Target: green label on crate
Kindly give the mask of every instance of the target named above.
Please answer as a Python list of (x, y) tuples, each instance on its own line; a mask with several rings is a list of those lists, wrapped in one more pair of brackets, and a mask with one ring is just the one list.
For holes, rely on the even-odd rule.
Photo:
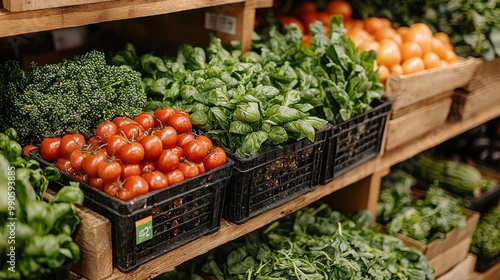
[(136, 244), (139, 244), (148, 240), (152, 239), (153, 235), (152, 216), (147, 217), (135, 222), (136, 232)]

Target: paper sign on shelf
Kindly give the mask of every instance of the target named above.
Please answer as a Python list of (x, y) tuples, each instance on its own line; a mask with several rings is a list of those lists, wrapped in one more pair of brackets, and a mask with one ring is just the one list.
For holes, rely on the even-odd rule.
[(237, 19), (234, 17), (229, 16), (221, 14), (215, 13), (206, 12), (205, 15), (205, 28), (207, 29), (216, 31), (226, 33), (233, 35), (236, 34), (236, 25)]

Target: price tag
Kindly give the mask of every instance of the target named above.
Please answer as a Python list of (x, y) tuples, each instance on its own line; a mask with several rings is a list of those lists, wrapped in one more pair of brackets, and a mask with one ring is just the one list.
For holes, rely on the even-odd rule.
[(58, 51), (75, 48), (82, 46), (85, 43), (87, 35), (87, 29), (84, 27), (76, 27), (74, 28), (68, 28), (55, 30), (51, 31), (52, 33), (55, 50)]
[(152, 239), (153, 235), (152, 216), (148, 216), (148, 217), (142, 219), (135, 222), (136, 232), (136, 244), (139, 244), (148, 240)]
[(216, 31), (226, 33), (233, 35), (236, 34), (236, 18), (234, 17), (229, 16), (221, 14), (215, 13), (206, 12), (205, 15), (205, 28), (207, 29)]

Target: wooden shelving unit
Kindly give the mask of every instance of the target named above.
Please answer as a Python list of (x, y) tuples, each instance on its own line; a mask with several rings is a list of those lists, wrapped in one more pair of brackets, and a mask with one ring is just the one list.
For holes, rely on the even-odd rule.
[[(78, 207), (78, 214), (81, 219), (81, 226), (75, 237), (76, 242), (81, 245), (82, 257), (80, 262), (72, 266), (72, 270), (90, 279), (150, 279), (203, 253), (271, 223), (318, 200), (324, 200), (330, 203), (334, 208), (345, 211), (368, 209), (374, 215), (380, 189), (380, 179), (387, 174), (392, 166), (483, 123), (500, 116), (499, 105), (459, 122), (447, 123), (431, 132), (410, 143), (389, 151), (359, 166), (330, 182), (279, 207), (251, 219), (243, 224), (239, 225), (223, 220), (219, 231), (186, 244), (142, 265), (129, 273), (123, 273), (112, 267), (112, 256), (111, 225), (107, 219), (84, 207)], [(104, 2), (20, 12), (10, 12), (0, 7), (0, 37), (6, 37), (44, 31), (129, 19), (135, 19), (168, 14), (180, 14), (184, 12), (191, 12), (198, 17), (193, 20), (200, 30), (204, 30), (202, 15), (205, 11), (213, 12), (235, 17), (237, 26), (235, 34), (220, 32), (214, 33), (225, 42), (232, 40), (241, 40), (243, 50), (250, 48), (256, 9), (272, 6), (273, 0), (188, 0), (184, 1), (166, 0), (113, 0)], [(186, 33), (181, 26), (176, 26), (177, 32)]]

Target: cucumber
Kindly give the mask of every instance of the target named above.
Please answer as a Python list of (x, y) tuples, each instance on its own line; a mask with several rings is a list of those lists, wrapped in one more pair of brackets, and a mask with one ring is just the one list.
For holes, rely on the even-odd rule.
[(472, 194), (476, 189), (485, 186), (484, 179), (478, 169), (474, 167), (461, 162), (451, 160), (439, 159), (434, 158), (423, 154), (417, 156), (416, 164), (414, 166), (417, 173), (420, 177), (431, 182), (438, 180), (444, 188), (445, 187), (453, 192), (461, 194)]

